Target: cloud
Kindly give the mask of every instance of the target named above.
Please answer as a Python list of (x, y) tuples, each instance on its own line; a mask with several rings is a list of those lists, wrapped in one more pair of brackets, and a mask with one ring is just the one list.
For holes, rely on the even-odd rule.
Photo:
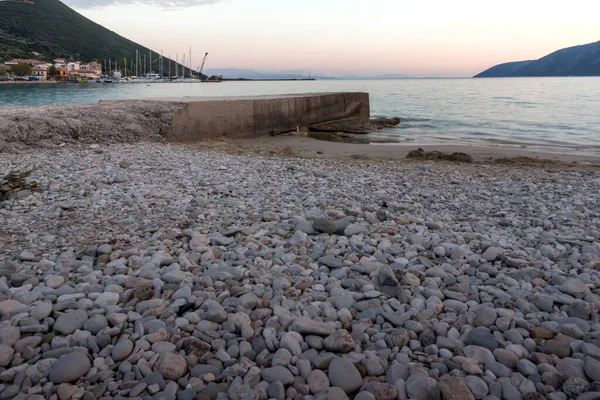
[(160, 7), (167, 11), (187, 8), (199, 6), (206, 6), (224, 2), (225, 0), (63, 0), (64, 3), (71, 7), (80, 9), (99, 8), (103, 8), (113, 6), (139, 4)]

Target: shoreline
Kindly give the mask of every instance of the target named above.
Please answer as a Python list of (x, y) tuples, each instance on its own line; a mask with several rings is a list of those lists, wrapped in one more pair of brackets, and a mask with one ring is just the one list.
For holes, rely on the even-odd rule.
[[(471, 156), (476, 164), (510, 164), (526, 167), (531, 166), (577, 168), (600, 168), (600, 156), (565, 153), (559, 153), (503, 146), (470, 145), (465, 143), (453, 145), (446, 144), (442, 145), (428, 144), (424, 145), (404, 144), (367, 144), (336, 142), (317, 139), (308, 136), (293, 134), (271, 137), (261, 137), (249, 139), (219, 139), (179, 145), (195, 149), (201, 149), (214, 150), (230, 154), (250, 156), (255, 155), (295, 157), (311, 159), (355, 160), (379, 162), (392, 161), (418, 162), (418, 160), (410, 160), (405, 157), (412, 150), (422, 148), (427, 151), (437, 150), (446, 153), (463, 152)], [(448, 161), (434, 161), (439, 163), (458, 164)]]
[(56, 81), (47, 80), (43, 81), (0, 81), (0, 85), (10, 85), (29, 84), (55, 84), (59, 83)]

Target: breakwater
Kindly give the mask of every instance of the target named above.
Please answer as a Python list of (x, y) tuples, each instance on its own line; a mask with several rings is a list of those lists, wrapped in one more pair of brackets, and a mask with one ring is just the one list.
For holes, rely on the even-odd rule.
[(94, 104), (58, 105), (35, 107), (10, 107), (0, 108), (0, 147), (41, 146), (75, 142), (92, 143), (115, 143), (145, 141), (155, 141), (188, 142), (218, 137), (237, 138), (246, 138), (277, 134), (294, 130), (301, 126), (348, 119), (368, 119), (370, 114), (369, 97), (367, 93), (319, 93), (288, 95), (231, 97), (194, 97), (134, 100), (104, 101)]

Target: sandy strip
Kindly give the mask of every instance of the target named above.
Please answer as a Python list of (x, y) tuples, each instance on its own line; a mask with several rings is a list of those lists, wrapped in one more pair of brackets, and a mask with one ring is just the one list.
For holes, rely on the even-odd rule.
[(562, 153), (526, 148), (518, 148), (506, 146), (487, 146), (463, 144), (459, 145), (427, 145), (363, 144), (335, 142), (315, 139), (307, 136), (287, 135), (281, 135), (274, 137), (263, 137), (251, 139), (237, 140), (227, 139), (186, 144), (186, 147), (215, 150), (238, 155), (264, 155), (318, 159), (390, 161), (406, 160), (406, 155), (412, 150), (422, 147), (427, 151), (436, 150), (449, 153), (458, 152), (463, 152), (471, 155), (476, 163), (497, 163), (527, 166), (578, 168), (600, 168), (600, 155), (596, 156), (588, 154)]

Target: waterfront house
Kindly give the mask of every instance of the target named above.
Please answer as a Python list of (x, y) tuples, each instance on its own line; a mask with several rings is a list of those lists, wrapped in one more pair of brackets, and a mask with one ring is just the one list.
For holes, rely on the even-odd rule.
[(48, 69), (46, 68), (39, 67), (35, 66), (32, 70), (32, 76), (39, 78), (41, 80), (47, 80), (48, 74)]
[(5, 62), (5, 65), (9, 66), (25, 63), (29, 64), (33, 67), (36, 68), (42, 68), (47, 70), (52, 64), (48, 63), (47, 62), (34, 59), (13, 59)]
[(92, 73), (97, 76), (101, 76), (102, 74), (102, 68), (101, 64), (95, 61), (93, 61), (86, 64), (81, 64), (79, 69), (82, 71), (85, 71), (85, 75), (88, 76), (88, 74)]
[(66, 68), (67, 64), (67, 60), (63, 58), (56, 58), (54, 59), (53, 60), (54, 64), (57, 69), (62, 68)]
[(67, 66), (68, 71), (75, 71), (80, 69), (81, 62), (80, 61), (76, 61), (74, 62), (69, 62), (66, 64)]

